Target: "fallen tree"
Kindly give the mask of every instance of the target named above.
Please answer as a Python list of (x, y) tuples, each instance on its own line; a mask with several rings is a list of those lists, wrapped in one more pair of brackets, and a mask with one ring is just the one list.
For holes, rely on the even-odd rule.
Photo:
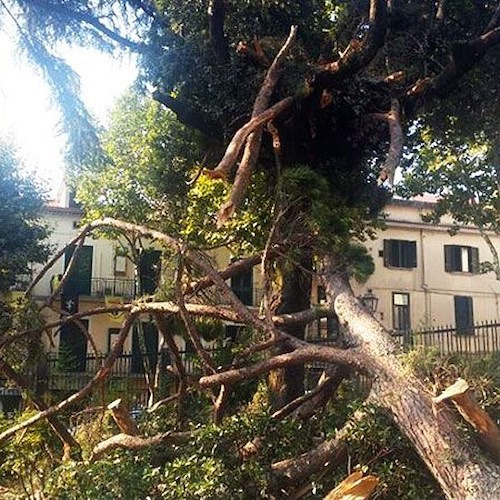
[[(269, 357), (250, 365), (213, 369), (215, 365), (209, 354), (203, 349), (195, 328), (190, 332), (201, 357), (206, 359), (208, 372), (195, 383), (199, 389), (221, 386), (229, 388), (242, 381), (261, 376), (271, 370), (312, 361), (321, 361), (334, 366), (343, 366), (368, 376), (372, 379), (369, 401), (388, 412), (402, 431), (411, 441), (449, 498), (495, 498), (498, 494), (498, 481), (500, 469), (461, 435), (455, 417), (445, 408), (437, 409), (430, 393), (401, 361), (399, 349), (389, 335), (364, 308), (354, 296), (333, 255), (324, 257), (323, 280), (334, 311), (345, 328), (348, 348), (312, 345), (288, 335), (266, 319), (262, 319), (242, 304), (216, 270), (196, 252), (190, 252), (172, 238), (140, 226), (108, 220), (94, 223), (94, 228), (104, 224), (142, 233), (168, 245), (172, 248), (182, 248), (184, 257), (204, 270), (221, 293), (225, 295), (232, 307), (231, 319), (248, 324), (264, 335), (263, 349), (273, 347), (277, 337), (287, 344), (290, 352)], [(18, 432), (44, 418), (53, 419), (60, 412), (70, 407), (98, 388), (111, 373), (112, 367), (130, 330), (132, 320), (143, 312), (153, 312), (161, 318), (164, 313), (186, 314), (199, 313), (198, 308), (149, 302), (133, 304), (127, 308), (121, 308), (127, 315), (115, 346), (94, 379), (81, 390), (53, 406), (41, 409), (40, 413), (0, 433), (0, 442), (4, 442)], [(325, 464), (342, 457), (345, 444), (342, 432), (331, 441), (326, 441), (310, 454), (273, 465), (273, 470), (284, 486), (295, 485), (323, 468)], [(136, 436), (116, 436), (98, 446), (93, 455), (95, 460), (110, 450), (120, 447), (139, 449), (172, 441), (168, 433), (149, 438), (137, 436), (138, 429), (129, 423)], [(204, 316), (221, 314), (217, 309), (202, 308)], [(298, 407), (308, 399), (299, 398), (294, 406)], [(213, 405), (219, 404), (220, 397), (213, 396)], [(299, 315), (294, 319), (304, 321), (303, 316)], [(286, 321), (293, 321), (293, 316), (289, 316)], [(15, 376), (4, 370), (15, 381)], [(274, 321), (280, 325), (280, 317)]]
[[(3, 443), (23, 429), (72, 407), (105, 383), (135, 318), (151, 313), (174, 356), (173, 371), (176, 381), (177, 418), (185, 425), (188, 389), (208, 396), (216, 422), (223, 421), (231, 394), (238, 384), (270, 372), (275, 420), (311, 402), (303, 393), (303, 363), (318, 360), (339, 369), (363, 373), (371, 379), (370, 403), (384, 409), (412, 444), (449, 498), (498, 498), (499, 468), (463, 437), (450, 410), (437, 409), (428, 390), (400, 358), (398, 349), (392, 338), (361, 306), (349, 288), (350, 250), (352, 242), (369, 237), (388, 196), (395, 171), (402, 157), (405, 137), (414, 126), (442, 138), (452, 133), (470, 135), (479, 130), (493, 140), (496, 129), (494, 70), (500, 38), (500, 6), (487, 2), (418, 2), (371, 0), (367, 2), (268, 2), (222, 2), (209, 2), (207, 41), (198, 3), (121, 2), (136, 13), (145, 43), (135, 41), (137, 32), (117, 33), (117, 26), (129, 26), (102, 2), (94, 13), (88, 4), (76, 8), (70, 1), (65, 8), (29, 1), (30, 9), (20, 9), (17, 24), (27, 21), (22, 40), (34, 57), (44, 53), (43, 65), (56, 83), (49, 52), (40, 51), (40, 33), (51, 41), (74, 30), (93, 39), (116, 43), (145, 55), (141, 65), (148, 83), (156, 88), (152, 98), (171, 110), (184, 126), (203, 134), (203, 169), (210, 177), (231, 183), (214, 221), (207, 204), (183, 221), (184, 240), (167, 231), (178, 212), (168, 204), (171, 185), (155, 191), (135, 224), (112, 218), (114, 197), (101, 204), (101, 192), (86, 204), (92, 210), (98, 203), (103, 219), (90, 223), (72, 242), (80, 248), (87, 234), (103, 228), (152, 240), (176, 258), (175, 296), (167, 302), (139, 301), (117, 308), (125, 317), (117, 343), (99, 371), (83, 389), (0, 434)], [(209, 247), (207, 240), (196, 246), (205, 230), (220, 235), (216, 242), (234, 242), (236, 235), (223, 232), (236, 220), (251, 196), (256, 173), (264, 178), (260, 199), (272, 199), (258, 223), (244, 227), (243, 236), (256, 241), (261, 257), (248, 258), (248, 266), (261, 262), (266, 288), (263, 315), (245, 306), (225, 283), (232, 270), (216, 270), (199, 247)], [(342, 457), (352, 423), (363, 416), (362, 411), (349, 418), (338, 435), (295, 457), (278, 457), (268, 468), (285, 492), (324, 470), (324, 465)], [(192, 317), (216, 317), (249, 326), (254, 334), (244, 353), (222, 368), (207, 352)], [(144, 156), (142, 179), (133, 178), (144, 194), (175, 172), (173, 155), (166, 152), (164, 136), (151, 148), (159, 155)], [(337, 347), (310, 346), (304, 339), (305, 324), (325, 314), (335, 315), (344, 326), (346, 343)], [(165, 321), (167, 314), (180, 319), (202, 365), (203, 377), (195, 380), (187, 376)], [(138, 448), (163, 442), (167, 434), (115, 437), (104, 446)], [(331, 311), (318, 311), (310, 306), (313, 279), (324, 282)], [(40, 331), (31, 329), (0, 340), (3, 349)], [(200, 291), (215, 288), (225, 307), (208, 303)], [(305, 413), (316, 415), (328, 399), (317, 386), (315, 405)], [(98, 162), (86, 167), (91, 184), (104, 167)], [(137, 169), (135, 162), (125, 161), (123, 156), (110, 159), (122, 168)], [(45, 306), (57, 308), (56, 290)], [(184, 153), (193, 164), (200, 163), (191, 152)], [(483, 99), (487, 106), (462, 105)], [(328, 395), (334, 397), (336, 384), (332, 382)], [(112, 29), (100, 21), (111, 18)], [(204, 167), (209, 162), (219, 165), (211, 170)], [(151, 219), (152, 229), (139, 223)], [(91, 314), (102, 314), (110, 309), (100, 308)], [(61, 282), (71, 273), (72, 261)], [(57, 89), (65, 97), (69, 88)], [(193, 170), (185, 167), (186, 179)]]

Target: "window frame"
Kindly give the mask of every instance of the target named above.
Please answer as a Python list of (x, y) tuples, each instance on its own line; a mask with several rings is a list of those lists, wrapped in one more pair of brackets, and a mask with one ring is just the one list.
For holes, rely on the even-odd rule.
[[(116, 327), (109, 327), (108, 330), (108, 338), (107, 353), (109, 354), (114, 347), (118, 339), (121, 329)], [(119, 355), (123, 355), (123, 345), (120, 350)]]
[[(444, 245), (444, 264), (445, 272), (466, 274), (470, 275), (479, 274), (480, 270), (479, 263), (479, 251), (478, 247), (463, 245)], [(464, 261), (463, 257), (464, 249), (467, 253), (467, 269), (464, 270), (463, 265)]]
[(241, 272), (231, 277), (229, 285), (231, 289), (244, 305), (249, 306), (254, 306), (254, 283), (253, 268), (250, 269)]
[[(407, 332), (411, 330), (411, 309), (410, 292), (405, 292), (396, 291), (392, 293), (392, 322), (393, 330), (394, 334), (398, 335), (402, 335)], [(396, 321), (396, 318), (400, 319), (400, 312), (396, 313), (401, 309), (405, 309), (404, 315), (406, 319), (407, 326), (405, 328), (401, 328), (395, 323), (401, 323), (401, 321)], [(395, 299), (397, 295), (401, 295), (406, 297), (407, 303), (402, 305), (396, 304)]]
[(384, 266), (388, 268), (403, 269), (416, 269), (418, 264), (417, 261), (417, 244), (416, 240), (388, 239), (383, 239), (383, 250)]
[(123, 276), (127, 274), (127, 258), (126, 256), (122, 254), (117, 252), (116, 254), (115, 252), (114, 265), (114, 272), (115, 276)]

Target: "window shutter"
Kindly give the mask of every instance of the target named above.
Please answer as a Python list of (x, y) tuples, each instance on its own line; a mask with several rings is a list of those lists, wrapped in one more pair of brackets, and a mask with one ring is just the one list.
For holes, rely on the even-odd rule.
[(384, 245), (383, 252), (384, 266), (386, 267), (390, 267), (391, 265), (391, 241), (393, 240), (385, 240), (384, 238), (383, 245)]
[(479, 256), (479, 252), (478, 248), (474, 247), (470, 247), (469, 258), (470, 259), (469, 266), (470, 271), (474, 274), (479, 274), (480, 270)]
[(412, 268), (416, 268), (417, 266), (417, 261), (416, 242), (414, 241), (409, 241), (411, 242), (407, 242), (408, 260), (408, 267)]
[(467, 297), (468, 318), (468, 323), (469, 329), (468, 333), (474, 333), (474, 324), (473, 305), (473, 301), (472, 297)]
[(232, 277), (231, 278), (230, 285), (232, 290), (242, 302), (246, 305), (253, 305), (253, 270), (248, 270), (250, 271), (243, 272)]
[(445, 272), (449, 272), (453, 271), (453, 265), (452, 267), (453, 257), (453, 245), (445, 245), (444, 247), (445, 267)]
[(454, 296), (455, 316), (455, 322), (456, 326), (457, 334), (466, 334), (473, 333), (473, 304), (472, 297), (464, 296)]

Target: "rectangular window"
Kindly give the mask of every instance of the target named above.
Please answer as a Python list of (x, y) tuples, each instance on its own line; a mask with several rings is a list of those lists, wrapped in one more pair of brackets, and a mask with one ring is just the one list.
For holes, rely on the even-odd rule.
[(475, 274), (479, 273), (479, 257), (478, 248), (466, 246), (450, 245), (444, 245), (445, 267), (445, 272), (461, 272)]
[(126, 257), (117, 253), (115, 256), (115, 275), (122, 275), (126, 274)]
[(146, 249), (141, 253), (139, 263), (139, 272), (141, 288), (140, 293), (143, 294), (154, 294), (160, 281), (161, 269), (161, 251)]
[(324, 287), (322, 286), (318, 286), (317, 289), (317, 298), (318, 304), (326, 304), (327, 299), (326, 296), (326, 291)]
[(401, 333), (409, 331), (411, 329), (410, 316), (410, 298), (409, 293), (405, 293), (393, 292), (393, 330), (397, 333)]
[(249, 271), (243, 272), (235, 276), (231, 277), (230, 284), (231, 289), (240, 300), (246, 305), (253, 305), (253, 271), (251, 268)]
[[(109, 353), (112, 350), (116, 343), (118, 339), (121, 329), (119, 328), (108, 328), (108, 348), (107, 352)], [(119, 353), (121, 356), (123, 349), (123, 348), (122, 348)]]
[(142, 326), (144, 338), (143, 338), (145, 350), (144, 354), (141, 351), (141, 343), (137, 326), (134, 326), (132, 338), (132, 348), (131, 371), (133, 373), (144, 373), (144, 369), (143, 354), (148, 358), (150, 367), (153, 373), (155, 372), (156, 365), (158, 358), (158, 331), (155, 323), (143, 322)]
[(455, 296), (454, 299), (455, 317), (455, 321), (457, 334), (474, 334), (473, 304), (472, 297), (464, 296)]
[(73, 321), (65, 323), (61, 326), (60, 333), (58, 359), (58, 367), (60, 371), (77, 372), (86, 372), (87, 346), (87, 335), (85, 335), (85, 330), (88, 334), (89, 320), (79, 320), (78, 324)]
[[(62, 292), (66, 296), (73, 296), (82, 295), (91, 296), (92, 280), (93, 247), (85, 245), (78, 250), (76, 261), (73, 265), (71, 274), (69, 275)], [(68, 267), (76, 247), (75, 245), (71, 245), (65, 250), (64, 265), (65, 270)]]
[(384, 264), (386, 267), (407, 268), (417, 268), (416, 241), (394, 240), (390, 240), (384, 240), (384, 249), (383, 253), (384, 259)]

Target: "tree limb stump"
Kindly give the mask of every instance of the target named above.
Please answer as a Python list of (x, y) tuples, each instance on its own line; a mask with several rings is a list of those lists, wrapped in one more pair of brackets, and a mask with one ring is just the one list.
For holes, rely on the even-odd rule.
[(472, 390), (467, 382), (463, 379), (459, 378), (454, 384), (450, 386), (438, 396), (433, 398), (433, 403), (439, 403), (451, 400), (455, 405), (462, 416), (477, 432), (481, 446), (489, 452), (497, 463), (500, 463), (500, 430), (495, 422), (483, 408), (479, 406), (474, 397)]
[(135, 436), (139, 435), (139, 431), (136, 423), (130, 415), (126, 406), (121, 399), (117, 399), (108, 405), (107, 407), (110, 411), (115, 422), (122, 433), (128, 435)]

